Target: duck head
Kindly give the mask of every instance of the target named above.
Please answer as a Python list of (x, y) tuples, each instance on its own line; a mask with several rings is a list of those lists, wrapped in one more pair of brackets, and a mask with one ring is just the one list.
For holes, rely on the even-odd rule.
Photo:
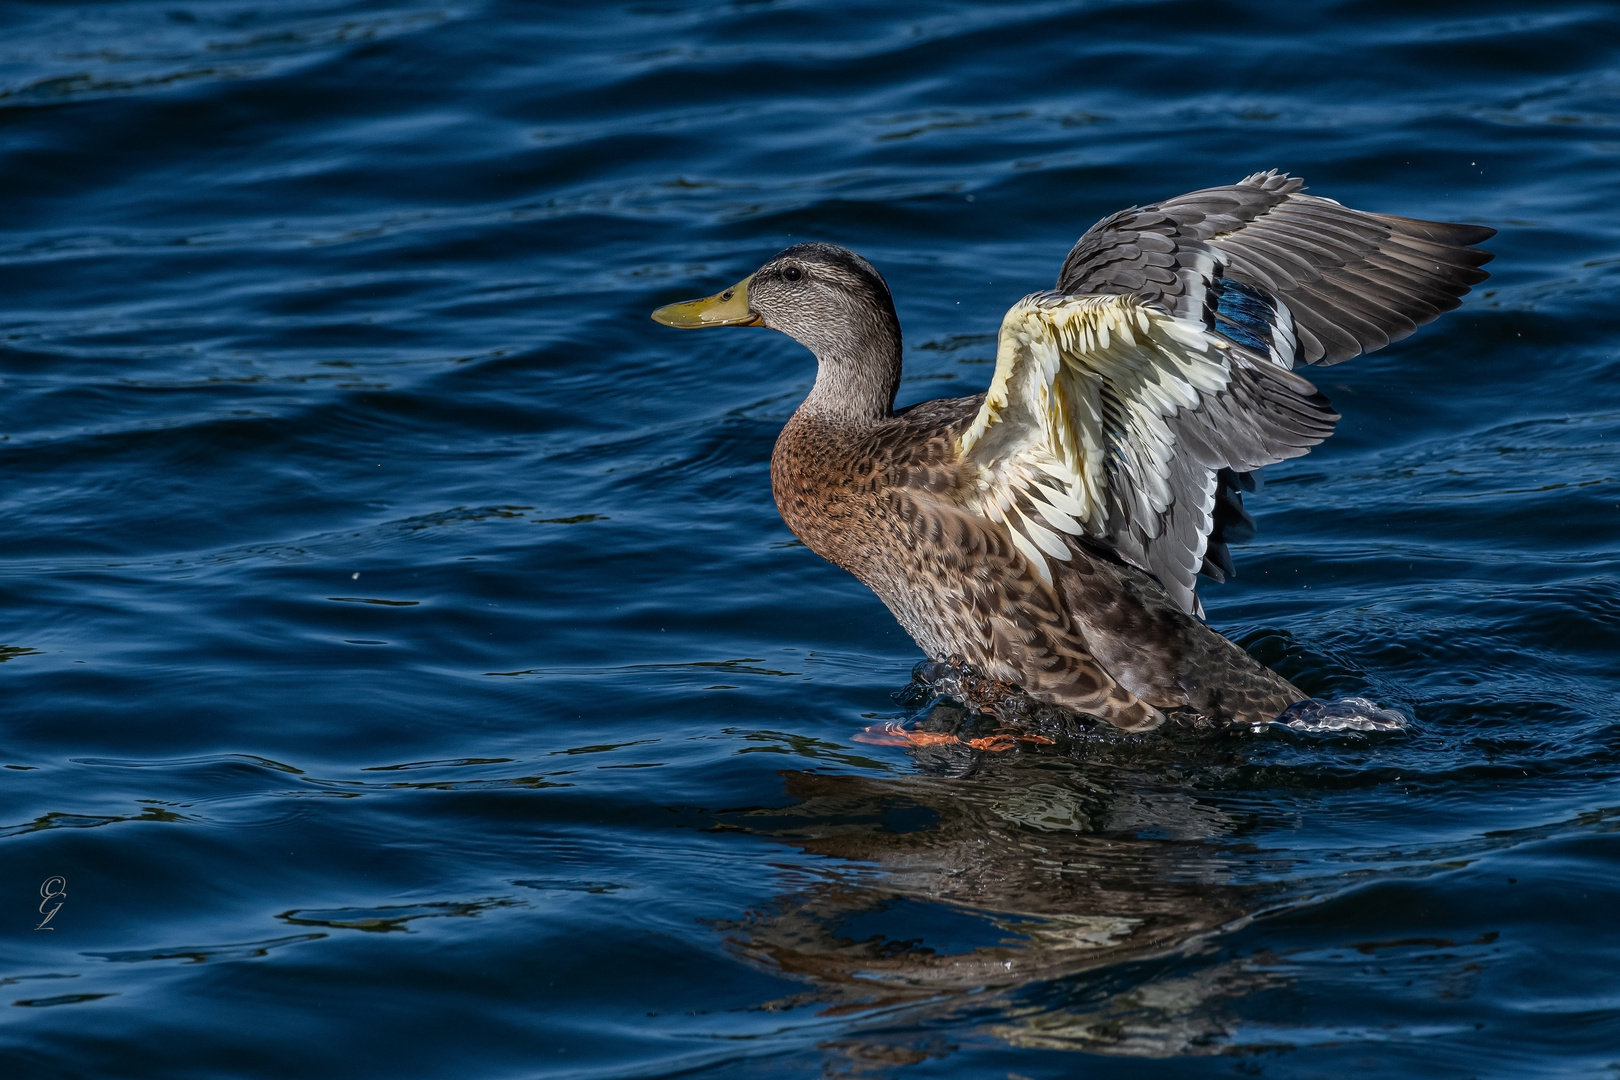
[(867, 260), (846, 248), (826, 243), (804, 243), (783, 250), (745, 279), (710, 297), (668, 305), (651, 313), (660, 324), (687, 329), (721, 326), (763, 326), (784, 333), (809, 349), (818, 359), (818, 380), (802, 408), (831, 416), (880, 417), (890, 414), (900, 374), (901, 334), (892, 299), (884, 278)]

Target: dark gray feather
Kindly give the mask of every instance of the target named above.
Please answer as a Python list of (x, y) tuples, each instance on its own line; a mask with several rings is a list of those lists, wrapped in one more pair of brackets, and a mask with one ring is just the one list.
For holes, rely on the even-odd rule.
[[(1259, 173), (1233, 185), (1207, 189), (1108, 216), (1082, 236), (1066, 258), (1057, 282), (1058, 291), (1073, 294), (1133, 294), (1186, 318), (1223, 276), (1261, 288), (1294, 312), (1300, 347), (1295, 363), (1336, 363), (1401, 338), (1460, 303), (1460, 297), (1489, 275), (1480, 268), (1493, 256), (1473, 246), (1495, 234), (1491, 228), (1368, 213), (1304, 193), (1301, 180), (1274, 172)], [(1141, 273), (1141, 253), (1168, 242), (1177, 256), (1178, 274), (1168, 283)]]
[[(1230, 528), (1217, 539), (1211, 533), (1222, 518), (1220, 499), (1234, 500), (1238, 475), (1303, 454), (1332, 433), (1338, 415), (1309, 381), (1276, 365), (1233, 351), (1230, 383), (1223, 391), (1203, 396), (1199, 405), (1166, 418), (1177, 448), (1166, 477), (1172, 500), (1164, 512), (1155, 512), (1143, 496), (1144, 486), (1130, 454), (1110, 454), (1106, 466), (1109, 477), (1109, 538), (1122, 558), (1156, 575), (1168, 594), (1189, 613), (1198, 611), (1195, 589), (1198, 574), (1212, 565), (1223, 577), (1233, 572), (1226, 543), (1252, 535), (1252, 523), (1237, 500), (1235, 512), (1228, 506), (1223, 522)], [(1125, 435), (1118, 423), (1119, 408), (1104, 394), (1105, 432), (1111, 444)]]

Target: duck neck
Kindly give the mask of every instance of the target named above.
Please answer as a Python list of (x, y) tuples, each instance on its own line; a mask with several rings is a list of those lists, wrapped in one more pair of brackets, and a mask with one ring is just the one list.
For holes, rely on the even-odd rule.
[(844, 341), (813, 349), (819, 364), (815, 384), (797, 412), (807, 418), (839, 423), (872, 424), (891, 416), (902, 370), (901, 334), (897, 318), (889, 311), (860, 328), (861, 332)]

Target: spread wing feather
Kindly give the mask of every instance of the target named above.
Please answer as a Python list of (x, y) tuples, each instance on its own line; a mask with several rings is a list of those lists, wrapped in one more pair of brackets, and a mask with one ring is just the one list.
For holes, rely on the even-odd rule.
[(1202, 190), (1106, 217), (1079, 239), (1062, 266), (1056, 290), (1068, 294), (1129, 294), (1217, 331), (1231, 291), (1261, 293), (1271, 316), (1260, 330), (1265, 351), (1281, 365), (1336, 363), (1400, 339), (1459, 304), (1461, 296), (1489, 276), (1481, 268), (1493, 255), (1473, 246), (1494, 235), (1494, 229), (1362, 212), (1304, 192), (1302, 180), (1269, 170), (1235, 184)]
[(1310, 383), (1290, 373), (1298, 364), (1333, 364), (1401, 339), (1459, 304), (1461, 296), (1485, 278), (1491, 254), (1473, 246), (1495, 234), (1490, 228), (1368, 213), (1304, 193), (1301, 180), (1271, 171), (1106, 217), (1081, 237), (1064, 261), (1055, 292), (1030, 296), (1010, 310), (1002, 326), (995, 380), (958, 448), (974, 474), (969, 508), (1009, 527), (1016, 545), (1049, 578), (1046, 559), (1066, 559), (1059, 532), (1093, 537), (1157, 577), (1184, 610), (1200, 611), (1194, 587), (1200, 571), (1221, 580), (1233, 571), (1227, 544), (1252, 537), (1253, 526), (1240, 501), (1252, 469), (1301, 454), (1331, 433), (1336, 416)]
[(1126, 560), (1154, 574), (1183, 609), (1196, 611), (1195, 585), (1216, 513), (1219, 469), (1246, 471), (1301, 454), (1331, 433), (1336, 416), (1308, 381), (1191, 320), (1178, 318), (1130, 296), (1073, 296), (1039, 292), (1011, 308), (1000, 330), (996, 372), (979, 412), (960, 438), (957, 451), (970, 470), (967, 509), (1008, 526), (1014, 544), (1050, 583), (1049, 561), (1071, 558), (1061, 532), (1108, 542)]

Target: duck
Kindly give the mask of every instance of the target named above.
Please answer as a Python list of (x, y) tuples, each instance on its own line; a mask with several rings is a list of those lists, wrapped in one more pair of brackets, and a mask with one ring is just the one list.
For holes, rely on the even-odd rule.
[(1265, 724), (1308, 696), (1208, 624), (1197, 590), (1200, 577), (1221, 583), (1235, 572), (1229, 547), (1255, 535), (1241, 499), (1257, 469), (1305, 454), (1332, 433), (1339, 415), (1299, 368), (1336, 364), (1402, 339), (1448, 310), (1485, 278), (1491, 228), (1360, 211), (1306, 192), (1302, 179), (1272, 170), (1113, 214), (1084, 231), (1062, 262), (1053, 288), (1029, 293), (1001, 319), (991, 383), (983, 393), (894, 408), (902, 370), (902, 329), (886, 279), (867, 259), (837, 244), (810, 242), (791, 245), (734, 285), (712, 296), (660, 307), (651, 318), (674, 328), (766, 327), (808, 348), (818, 363), (814, 382), (775, 442), (769, 476), (784, 523), (813, 552), (850, 573), (874, 592), (932, 662), (956, 665), (1043, 703), (1132, 732), (1151, 731), (1173, 719), (1202, 725)]

